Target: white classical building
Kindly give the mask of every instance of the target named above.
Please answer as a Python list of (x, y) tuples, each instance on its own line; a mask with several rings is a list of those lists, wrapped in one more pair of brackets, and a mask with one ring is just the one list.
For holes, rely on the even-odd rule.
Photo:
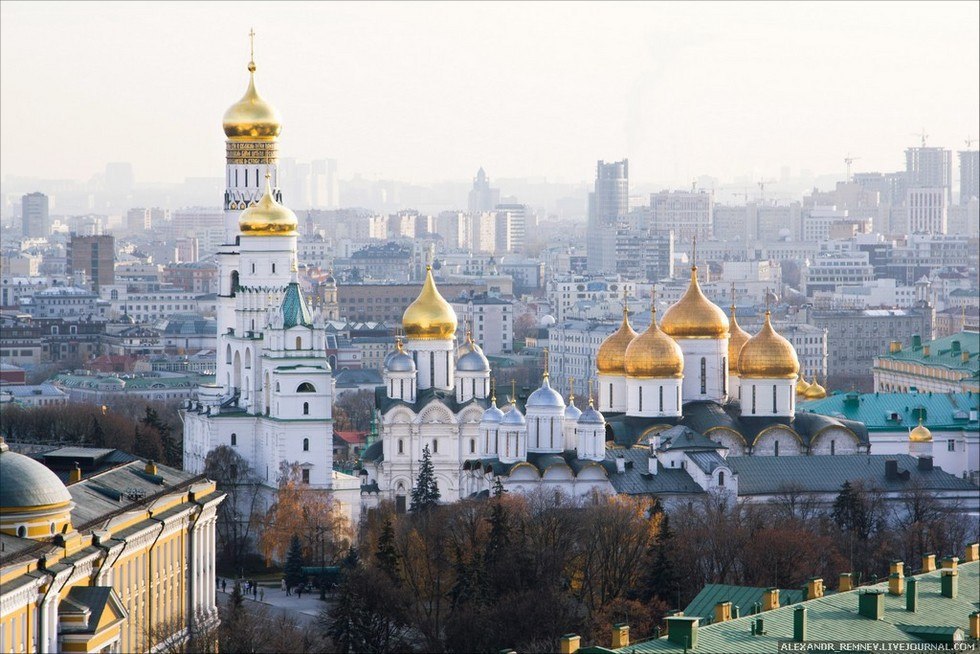
[(184, 411), (184, 470), (202, 473), (208, 453), (220, 445), (230, 446), (245, 458), (261, 482), (265, 501), (271, 502), (282, 464), (299, 464), (303, 482), (336, 496), (356, 524), (360, 506), (358, 479), (333, 471), (332, 424), (333, 379), (325, 350), (325, 320), (310, 310), (297, 282), (297, 216), (279, 202), (277, 138), (282, 128), (277, 111), (257, 94), (254, 83), (255, 63), (249, 62), (250, 79), (246, 95), (225, 113), (223, 125), (227, 140), (224, 242), (217, 254), (220, 270), (217, 315), (217, 359), (215, 384), (199, 387), (197, 400), (188, 402)]

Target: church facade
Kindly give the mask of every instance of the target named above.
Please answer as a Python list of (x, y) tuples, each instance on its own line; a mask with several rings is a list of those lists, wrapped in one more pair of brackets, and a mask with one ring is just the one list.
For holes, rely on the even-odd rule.
[(298, 465), (301, 481), (312, 488), (334, 493), (356, 525), (360, 504), (357, 479), (333, 471), (332, 426), (333, 380), (326, 352), (325, 317), (310, 308), (298, 282), (297, 240), (298, 217), (282, 203), (278, 182), (278, 137), (281, 131), (280, 114), (255, 91), (255, 62), (249, 61), (250, 80), (244, 97), (227, 110), (222, 124), (226, 137), (225, 243), (217, 254), (220, 268), (217, 317), (217, 355), (215, 384), (199, 387), (196, 400), (187, 403), (184, 410), (184, 470), (203, 473), (208, 453), (224, 444), (245, 458), (262, 488), (266, 507), (271, 501), (284, 465)]

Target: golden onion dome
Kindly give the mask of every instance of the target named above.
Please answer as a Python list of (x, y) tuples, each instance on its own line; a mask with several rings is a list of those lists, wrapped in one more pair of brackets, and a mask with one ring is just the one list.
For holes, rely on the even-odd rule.
[(661, 323), (661, 329), (671, 338), (688, 338), (719, 339), (729, 337), (729, 321), (723, 310), (705, 297), (698, 282), (696, 265), (691, 267), (691, 281), (687, 290), (680, 300), (667, 310)]
[(789, 341), (777, 333), (772, 326), (770, 312), (766, 311), (764, 324), (760, 332), (748, 340), (742, 348), (738, 360), (738, 370), (741, 378), (787, 379), (796, 379), (801, 368), (795, 349)]
[(404, 332), (409, 339), (426, 340), (452, 340), (457, 328), (457, 316), (451, 305), (442, 297), (437, 288), (432, 275), (431, 266), (427, 266), (426, 278), (419, 296), (404, 312), (402, 322)]
[(804, 394), (804, 398), (808, 400), (822, 399), (827, 396), (826, 389), (815, 380), (807, 389)]
[(932, 442), (933, 438), (930, 430), (923, 425), (921, 417), (920, 417), (918, 426), (912, 429), (909, 434), (909, 440), (912, 442), (919, 442), (923, 443), (928, 442)]
[(739, 326), (736, 319), (734, 303), (731, 307), (730, 332), (728, 350), (728, 365), (729, 373), (734, 374), (738, 374), (738, 359), (743, 346), (752, 336)]
[(628, 308), (624, 306), (622, 322), (618, 330), (606, 338), (599, 348), (596, 360), (596, 368), (600, 374), (617, 375), (625, 375), (625, 362), (626, 350), (637, 334), (630, 324), (628, 314)]
[(281, 120), (278, 112), (274, 107), (259, 96), (255, 87), (254, 74), (256, 68), (254, 61), (250, 61), (248, 67), (250, 75), (249, 84), (245, 94), (240, 100), (227, 109), (223, 118), (223, 130), (228, 138), (238, 140), (272, 140), (278, 137), (282, 129)]
[(651, 312), (651, 323), (647, 330), (632, 341), (627, 348), (625, 358), (625, 371), (628, 376), (636, 378), (677, 378), (682, 376), (684, 365), (683, 353), (679, 345), (662, 331), (657, 323), (655, 306)]
[(298, 220), (294, 212), (277, 202), (273, 196), (269, 175), (266, 174), (266, 189), (262, 198), (256, 203), (250, 206), (242, 212), (239, 218), (239, 228), (242, 233), (254, 236), (297, 236)]
[(797, 395), (804, 395), (806, 391), (810, 385), (801, 374), (797, 380), (796, 384), (795, 389)]

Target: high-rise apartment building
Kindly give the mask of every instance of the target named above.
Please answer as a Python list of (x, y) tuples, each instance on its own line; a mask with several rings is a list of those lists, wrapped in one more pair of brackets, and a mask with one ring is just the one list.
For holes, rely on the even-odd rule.
[(664, 191), (650, 195), (650, 208), (652, 213), (651, 228), (654, 232), (662, 233), (673, 231), (676, 237), (683, 240), (688, 240), (695, 236), (706, 240), (712, 233), (713, 196), (705, 191)]
[(959, 151), (960, 175), (960, 182), (959, 205), (967, 205), (970, 201), (972, 197), (980, 198), (980, 150)]
[(629, 211), (628, 159), (617, 162), (605, 163), (602, 159), (598, 161), (594, 191), (589, 197), (589, 218), (587, 234), (588, 271), (595, 273), (613, 273), (616, 269), (616, 228), (619, 221), (625, 219)]
[(25, 237), (47, 237), (50, 231), (49, 204), (48, 196), (40, 192), (28, 193), (22, 197), (22, 232)]
[(938, 187), (909, 188), (907, 192), (906, 208), (907, 212), (907, 232), (914, 234), (946, 234), (948, 225), (947, 200), (948, 195), (946, 189)]
[(943, 188), (945, 193), (948, 204), (952, 202), (952, 151), (939, 147), (911, 147), (906, 150), (906, 171), (910, 187)]
[(522, 204), (498, 204), (495, 209), (497, 215), (496, 242), (496, 252), (501, 253), (507, 252), (514, 253), (522, 253), (525, 247), (527, 228), (531, 212), (530, 207)]
[(114, 239), (113, 235), (87, 236), (80, 236), (72, 233), (66, 252), (67, 274), (74, 274), (84, 273), (86, 277), (91, 282), (93, 291), (98, 292), (102, 285), (111, 285), (115, 282), (114, 267)]

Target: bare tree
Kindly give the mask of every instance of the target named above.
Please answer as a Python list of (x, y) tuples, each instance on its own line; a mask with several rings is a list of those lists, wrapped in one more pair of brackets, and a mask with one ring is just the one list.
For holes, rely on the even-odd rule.
[(260, 489), (260, 480), (247, 460), (227, 445), (221, 445), (208, 453), (205, 463), (205, 475), (216, 482), (218, 489), (228, 494), (226, 500), (219, 505), (216, 526), (218, 542), (224, 554), (231, 557), (235, 569), (239, 568), (252, 547), (253, 527), (260, 512), (258, 504)]

